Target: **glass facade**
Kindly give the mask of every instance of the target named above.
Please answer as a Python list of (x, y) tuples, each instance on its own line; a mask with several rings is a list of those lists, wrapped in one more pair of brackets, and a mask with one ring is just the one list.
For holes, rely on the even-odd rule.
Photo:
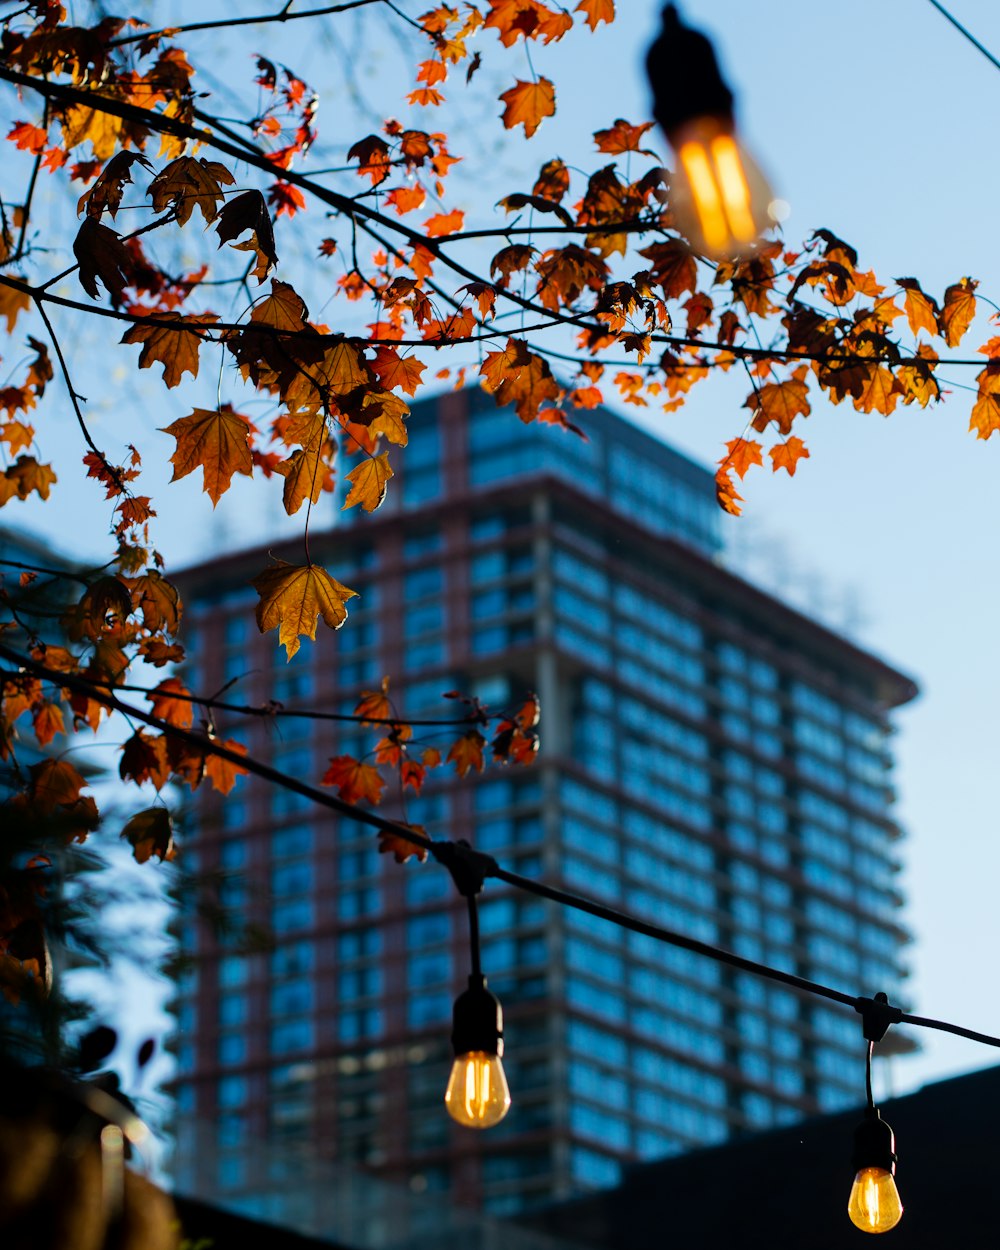
[[(436, 837), (465, 837), (515, 871), (552, 882), (698, 940), (852, 992), (905, 997), (898, 828), (893, 821), (889, 711), (914, 693), (909, 680), (732, 577), (718, 564), (719, 542), (711, 475), (607, 413), (595, 413), (589, 443), (548, 427), (526, 430), (514, 416), (465, 394), (415, 408), (396, 510), (311, 541), (330, 571), (361, 594), (348, 624), (287, 664), (246, 626), (249, 604), (238, 583), (256, 556), (188, 576), (216, 597), (195, 622), (197, 679), (210, 689), (234, 676), (248, 700), (351, 712), (359, 691), (387, 672), (404, 715), (442, 715), (441, 693), (457, 687), (495, 706), (540, 692), (543, 750), (536, 765), (465, 782), (437, 775), (404, 815)], [(498, 1128), (470, 1142), (442, 1111), (452, 1004), (468, 974), (465, 914), (446, 874), (433, 864), (397, 866), (377, 854), (371, 835), (248, 778), (227, 799), (201, 798), (189, 832), (222, 920), (178, 923), (191, 968), (178, 983), (179, 1106), (281, 1139), (506, 1213), (618, 1180), (623, 1162), (659, 1157), (856, 1103), (864, 1097), (863, 1045), (855, 1016), (589, 916), (490, 885), (480, 905), (484, 970), (504, 1006), (513, 1112)], [(371, 735), (350, 724), (284, 719), (239, 727), (251, 752), (296, 776), (317, 778), (330, 754), (368, 751)]]

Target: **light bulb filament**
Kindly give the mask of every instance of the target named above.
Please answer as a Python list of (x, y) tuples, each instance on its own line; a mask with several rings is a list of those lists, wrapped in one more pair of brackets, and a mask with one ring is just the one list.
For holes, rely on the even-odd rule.
[(882, 1167), (866, 1167), (859, 1170), (853, 1184), (848, 1207), (849, 1216), (856, 1227), (867, 1233), (881, 1233), (891, 1230), (901, 1219), (903, 1209), (892, 1173)]
[(467, 1127), (486, 1128), (498, 1123), (507, 1113), (512, 1103), (500, 1056), (479, 1051), (456, 1056), (445, 1095), (446, 1108), (453, 1119)]

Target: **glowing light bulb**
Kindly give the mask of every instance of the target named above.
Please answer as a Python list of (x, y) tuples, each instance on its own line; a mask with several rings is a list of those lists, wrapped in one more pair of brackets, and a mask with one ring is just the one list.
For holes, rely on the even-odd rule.
[(474, 1128), (488, 1128), (502, 1120), (510, 1108), (511, 1098), (500, 1056), (479, 1050), (456, 1056), (451, 1072), (445, 1095), (445, 1103), (448, 1113), (457, 1123)]
[(502, 1010), (499, 1001), (486, 987), (486, 979), (479, 972), (469, 977), (469, 987), (457, 999), (454, 1007), (452, 1041), (455, 1058), (445, 1094), (446, 1110), (456, 1122), (471, 1128), (488, 1128), (499, 1122), (507, 1113), (512, 1102), (501, 1059), (504, 1051)]
[(671, 184), (670, 203), (677, 227), (697, 250), (714, 259), (733, 258), (748, 253), (764, 231), (779, 219), (773, 210), (777, 202), (762, 173), (734, 134), (730, 118), (706, 116), (688, 121), (671, 132), (669, 138), (677, 154), (677, 167)]
[(895, 1227), (901, 1219), (903, 1208), (892, 1173), (883, 1167), (862, 1167), (857, 1173), (851, 1191), (848, 1206), (848, 1214), (853, 1224), (864, 1232), (873, 1233), (883, 1233)]

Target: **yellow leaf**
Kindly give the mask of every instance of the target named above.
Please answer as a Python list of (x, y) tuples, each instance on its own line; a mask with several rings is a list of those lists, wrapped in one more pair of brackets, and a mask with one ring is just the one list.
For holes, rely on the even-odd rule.
[(279, 644), (285, 646), (289, 661), (299, 649), (301, 636), (315, 640), (317, 621), (320, 616), (331, 629), (339, 628), (347, 618), (346, 601), (358, 593), (340, 584), (323, 569), (315, 565), (296, 566), (280, 562), (253, 578), (252, 584), (260, 596), (256, 611), (258, 627), (262, 633), (279, 627)]
[(97, 160), (106, 161), (113, 156), (121, 141), (124, 120), (105, 111), (82, 104), (72, 104), (66, 110), (61, 124), (64, 147), (69, 148), (89, 140), (92, 145), (94, 156)]
[(285, 478), (283, 502), (287, 514), (293, 515), (307, 499), (317, 502), (323, 490), (331, 491), (334, 485), (331, 463), (335, 449), (329, 439), (319, 439), (294, 452), (286, 460), (275, 465), (274, 471)]
[(854, 400), (854, 407), (861, 412), (877, 411), (883, 415), (889, 415), (895, 407), (902, 390), (900, 385), (889, 370), (881, 366), (876, 366), (872, 371), (859, 397)]
[(346, 475), (352, 485), (342, 509), (348, 508), (360, 503), (365, 511), (372, 512), (381, 504), (385, 496), (387, 481), (394, 475), (388, 460), (388, 453), (383, 453), (377, 456), (367, 459)]

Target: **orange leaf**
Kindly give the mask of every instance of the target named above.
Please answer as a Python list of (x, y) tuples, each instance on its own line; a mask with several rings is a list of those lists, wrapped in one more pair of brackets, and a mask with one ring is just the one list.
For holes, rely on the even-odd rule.
[(795, 473), (798, 461), (803, 458), (809, 458), (810, 453), (800, 438), (791, 435), (785, 442), (776, 445), (770, 449), (769, 454), (773, 462), (772, 467), (774, 472), (781, 468), (785, 468), (792, 477)]
[(28, 293), (10, 286), (0, 286), (0, 316), (6, 319), (8, 333), (12, 333), (20, 313), (29, 309), (33, 303)]
[(808, 388), (805, 382), (794, 378), (781, 383), (767, 383), (745, 401), (744, 406), (755, 411), (752, 423), (754, 430), (763, 431), (773, 421), (782, 435), (788, 434), (796, 415), (807, 416), (811, 410), (808, 398)]
[(330, 758), (329, 765), (321, 780), (323, 786), (337, 786), (341, 800), (353, 804), (361, 800), (377, 805), (380, 801), (386, 782), (374, 766), (362, 763), (347, 754)]
[(727, 454), (720, 463), (721, 470), (727, 471), (735, 471), (742, 481), (752, 465), (762, 465), (762, 447), (760, 443), (740, 437), (726, 442)]
[(889, 370), (881, 366), (877, 366), (872, 371), (860, 395), (854, 399), (854, 406), (857, 410), (865, 412), (875, 411), (888, 416), (894, 409), (902, 391), (902, 387)]
[(421, 383), (421, 376), (426, 366), (414, 356), (401, 357), (396, 349), (388, 346), (380, 345), (376, 348), (375, 359), (369, 363), (382, 385), (388, 389), (398, 388), (414, 396)]
[(146, 696), (152, 704), (152, 714), (172, 725), (184, 728), (191, 727), (193, 720), (193, 704), (190, 699), (176, 696), (190, 694), (186, 686), (178, 678), (168, 678)]
[(458, 208), (448, 213), (442, 213), (434, 215), (425, 222), (425, 233), (430, 237), (441, 237), (453, 234), (461, 230), (464, 223), (464, 212)]
[(360, 504), (366, 512), (371, 512), (378, 508), (385, 498), (388, 480), (394, 475), (388, 460), (388, 452), (366, 459), (346, 476), (351, 483), (351, 488), (341, 510)]
[(49, 759), (29, 767), (29, 797), (42, 813), (51, 814), (58, 806), (71, 807), (81, 799), (81, 789), (88, 784), (83, 777), (71, 764), (64, 760)]
[(13, 141), (18, 149), (27, 151), (34, 155), (40, 155), (46, 147), (48, 137), (47, 130), (27, 122), (21, 122), (15, 124), (6, 136), (9, 140)]
[(215, 506), (223, 493), (228, 490), (235, 472), (251, 477), (253, 465), (249, 442), (248, 420), (225, 406), (222, 410), (214, 411), (195, 408), (191, 415), (179, 419), (161, 430), (177, 439), (176, 450), (170, 459), (174, 467), (172, 481), (181, 479), (199, 467), (203, 467), (203, 487)]
[(574, 11), (584, 13), (588, 24), (593, 31), (601, 21), (611, 24), (615, 17), (615, 7), (614, 0), (581, 0)]
[(199, 365), (198, 354), (202, 339), (190, 326), (204, 326), (216, 320), (214, 313), (183, 317), (175, 312), (158, 313), (158, 320), (169, 324), (151, 325), (134, 325), (122, 336), (121, 343), (143, 345), (139, 360), (139, 368), (150, 368), (155, 361), (163, 364), (163, 378), (168, 389), (179, 385), (185, 371), (197, 378)]
[(715, 476), (716, 498), (719, 507), (731, 515), (738, 516), (742, 513), (741, 504), (742, 498), (735, 489), (731, 479), (725, 471), (720, 468)]
[(321, 616), (330, 629), (340, 628), (347, 616), (346, 601), (358, 593), (343, 586), (317, 565), (298, 566), (279, 562), (256, 576), (251, 582), (261, 598), (256, 609), (257, 624), (262, 633), (279, 627), (279, 644), (285, 646), (289, 661), (299, 649), (302, 635), (315, 641), (317, 620)]
[(641, 152), (647, 155), (653, 154), (639, 146), (644, 134), (651, 129), (654, 123), (650, 122), (634, 125), (619, 117), (610, 128), (594, 132), (597, 149), (602, 152), (613, 154), (620, 154), (632, 151)]
[(44, 701), (33, 713), (32, 717), (33, 731), (40, 747), (45, 747), (50, 743), (56, 734), (65, 733), (65, 725), (61, 707), (56, 703), (49, 701)]
[(953, 347), (958, 345), (969, 327), (976, 311), (976, 301), (974, 292), (979, 283), (966, 276), (945, 290), (944, 303), (939, 319), (939, 329), (949, 347)]
[[(380, 830), (378, 834), (378, 852), (385, 854), (392, 853), (396, 862), (402, 864), (415, 857), (421, 863), (426, 861), (428, 854), (427, 849), (410, 842), (400, 836), (385, 830)], [(402, 827), (427, 837), (426, 829), (422, 826), (414, 824), (404, 824)]]
[(391, 166), (389, 155), (389, 145), (377, 135), (370, 135), (351, 146), (347, 154), (348, 160), (358, 159), (359, 163), (358, 175), (369, 177), (373, 185), (379, 185), (389, 174)]
[[(207, 751), (204, 764), (204, 772), (217, 792), (224, 794), (230, 793), (239, 775), (246, 775), (247, 770), (239, 765)], [(223, 740), (220, 744), (236, 754), (244, 755), (248, 752), (245, 745), (235, 740)]]
[(536, 132), (544, 117), (555, 115), (555, 99), (554, 86), (550, 80), (542, 77), (536, 82), (526, 82), (518, 80), (515, 85), (499, 97), (506, 105), (502, 117), (505, 128), (510, 129), (517, 125), (524, 125), (526, 137), (530, 137)]
[(426, 191), (421, 185), (396, 188), (388, 192), (386, 196), (386, 202), (392, 205), (397, 214), (401, 216), (420, 207), (426, 199)]
[(119, 774), (123, 780), (133, 779), (138, 785), (150, 781), (158, 791), (166, 784), (170, 774), (170, 768), (167, 751), (167, 737), (162, 734), (153, 735), (138, 729), (124, 745), (119, 766)]
[(58, 479), (49, 465), (40, 463), (32, 456), (20, 455), (15, 464), (7, 467), (0, 479), (0, 507), (14, 497), (26, 501), (32, 492), (36, 492), (45, 501), (49, 496), (51, 486)]
[(551, 373), (549, 365), (542, 357), (530, 352), (523, 341), (510, 339), (504, 350), (488, 353), (480, 369), (484, 389), (493, 395), (498, 407), (513, 403), (521, 421), (527, 423), (536, 419), (540, 407), (547, 400), (558, 401), (562, 395), (562, 389)]
[(920, 329), (926, 330), (932, 337), (938, 334), (938, 320), (940, 313), (935, 301), (923, 292), (917, 280), (912, 278), (900, 278), (895, 280), (905, 293), (904, 302), (906, 313), (911, 331), (916, 335)]
[(391, 704), (388, 696), (389, 678), (383, 676), (382, 685), (379, 691), (363, 691), (354, 711), (354, 715), (360, 719), (362, 724), (369, 724), (375, 721), (384, 721), (391, 718)]
[(484, 765), (483, 752), (486, 745), (486, 740), (478, 730), (473, 730), (454, 741), (447, 755), (447, 762), (453, 762), (460, 776), (464, 777), (472, 769), (481, 772)]
[(147, 862), (154, 854), (162, 861), (171, 861), (177, 856), (172, 834), (172, 821), (169, 813), (165, 807), (153, 807), (137, 814), (130, 819), (123, 828), (121, 836), (132, 844), (134, 857), (137, 863)]
[(980, 394), (971, 411), (969, 430), (976, 430), (978, 439), (987, 439), (995, 432), (1000, 431), (1000, 394), (992, 393)]

